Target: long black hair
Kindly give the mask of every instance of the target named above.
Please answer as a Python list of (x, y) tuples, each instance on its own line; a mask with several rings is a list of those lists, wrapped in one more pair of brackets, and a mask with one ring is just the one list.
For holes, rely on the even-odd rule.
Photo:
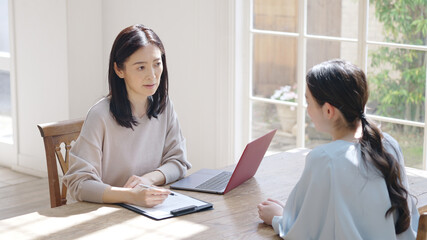
[(150, 120), (152, 116), (156, 119), (158, 115), (164, 111), (166, 105), (168, 94), (168, 75), (165, 52), (163, 44), (160, 39), (154, 31), (140, 24), (137, 24), (126, 28), (121, 31), (116, 38), (113, 44), (110, 55), (108, 76), (110, 104), (110, 111), (118, 124), (124, 127), (133, 129), (138, 123), (132, 114), (132, 110), (124, 80), (117, 75), (114, 69), (114, 64), (116, 64), (119, 69), (123, 69), (125, 61), (137, 50), (150, 44), (157, 46), (161, 52), (163, 70), (158, 88), (154, 95), (148, 97), (148, 105), (146, 114)]
[(396, 235), (403, 232), (410, 226), (410, 214), (407, 202), (408, 193), (402, 183), (401, 174), (401, 167), (393, 155), (386, 151), (382, 142), (383, 136), (378, 127), (365, 116), (364, 110), (369, 96), (367, 80), (363, 71), (356, 66), (348, 62), (337, 59), (324, 62), (315, 66), (307, 73), (306, 80), (308, 88), (317, 103), (321, 106), (326, 102), (339, 109), (346, 121), (346, 127), (353, 129), (357, 129), (360, 120), (362, 127), (362, 136), (360, 140), (362, 160), (366, 163), (371, 162), (381, 173), (385, 180), (389, 196), (391, 203), (391, 207), (386, 211), (385, 216), (392, 214), (395, 210), (399, 214), (395, 226)]

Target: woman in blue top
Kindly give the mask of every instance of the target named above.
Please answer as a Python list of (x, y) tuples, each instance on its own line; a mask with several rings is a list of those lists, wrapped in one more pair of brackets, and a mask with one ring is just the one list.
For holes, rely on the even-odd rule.
[(275, 199), (268, 199), (258, 205), (259, 216), (266, 224), (270, 224), (282, 238), (293, 239), (415, 239), (418, 223), (418, 211), (409, 192), (402, 153), (398, 144), (390, 135), (381, 132), (377, 126), (366, 117), (364, 111), (368, 98), (368, 86), (364, 72), (354, 65), (342, 60), (331, 60), (315, 66), (308, 72), (306, 79), (307, 83), (306, 90), (307, 111), (317, 130), (331, 134), (333, 141), (314, 149), (307, 155), (305, 168), (300, 179), (292, 191), (285, 205)]

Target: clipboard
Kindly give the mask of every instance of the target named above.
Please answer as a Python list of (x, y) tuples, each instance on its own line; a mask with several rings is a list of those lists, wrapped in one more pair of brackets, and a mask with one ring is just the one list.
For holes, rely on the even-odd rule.
[(213, 204), (182, 194), (172, 191), (173, 195), (169, 195), (167, 199), (163, 203), (150, 208), (143, 207), (135, 205), (123, 203), (117, 203), (117, 205), (127, 209), (143, 215), (155, 220), (160, 220), (175, 217), (197, 212), (206, 210), (213, 209)]

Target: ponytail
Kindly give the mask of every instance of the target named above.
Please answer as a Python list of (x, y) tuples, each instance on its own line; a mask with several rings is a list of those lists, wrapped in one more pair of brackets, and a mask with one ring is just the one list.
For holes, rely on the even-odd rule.
[(361, 148), (361, 156), (365, 163), (370, 162), (381, 172), (385, 180), (391, 203), (391, 207), (387, 211), (385, 215), (386, 217), (393, 213), (393, 211), (397, 211), (398, 216), (395, 226), (395, 230), (396, 234), (400, 234), (410, 227), (410, 214), (407, 202), (408, 192), (403, 185), (400, 173), (401, 173), (401, 166), (393, 156), (385, 150), (382, 141), (383, 137), (379, 129), (367, 119), (363, 111), (360, 115), (363, 135), (360, 140)]

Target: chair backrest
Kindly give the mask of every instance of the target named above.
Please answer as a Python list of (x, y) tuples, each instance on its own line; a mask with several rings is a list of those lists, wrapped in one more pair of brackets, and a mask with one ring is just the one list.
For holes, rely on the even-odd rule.
[(418, 227), (417, 236), (416, 240), (427, 240), (427, 206), (422, 206), (424, 207), (419, 208), (420, 215)]
[[(56, 160), (59, 162), (63, 175), (68, 171), (69, 163), (69, 152), (71, 148), (71, 143), (77, 139), (80, 133), (84, 120), (82, 119), (76, 119), (74, 120), (69, 120), (51, 123), (39, 124), (37, 125), (43, 138), (44, 142), (47, 164), (50, 198), (51, 206), (52, 208), (67, 204), (66, 203), (67, 189), (63, 183), (61, 192)], [(65, 157), (61, 149), (62, 142), (65, 147)]]

